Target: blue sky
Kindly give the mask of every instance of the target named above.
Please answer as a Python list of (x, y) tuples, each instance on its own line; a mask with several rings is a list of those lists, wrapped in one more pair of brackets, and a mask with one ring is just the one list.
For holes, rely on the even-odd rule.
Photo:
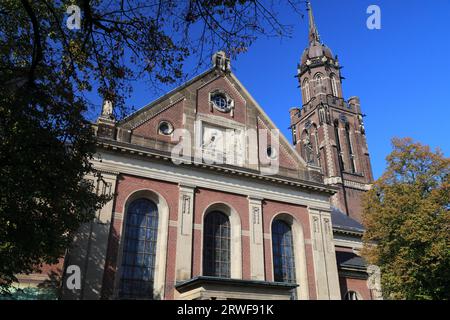
[[(313, 10), (322, 41), (330, 47), (339, 57), (344, 78), (343, 89), (345, 98), (356, 95), (360, 97), (362, 111), (366, 114), (365, 125), (375, 179), (379, 177), (385, 168), (385, 158), (391, 151), (390, 141), (392, 137), (410, 137), (433, 147), (440, 147), (448, 157), (450, 149), (450, 40), (450, 0), (422, 1), (418, 0), (312, 0)], [(260, 38), (244, 53), (231, 63), (233, 71), (244, 85), (289, 139), (289, 108), (301, 105), (301, 97), (295, 73), (300, 56), (307, 44), (307, 17), (302, 19), (286, 7), (278, 14), (283, 23), (293, 25), (294, 31), (291, 38), (281, 40), (276, 38)], [(133, 95), (127, 102), (139, 108), (159, 96), (144, 84), (136, 84)], [(381, 30), (370, 30), (365, 26), (368, 15), (365, 10), (371, 3), (381, 7)]]

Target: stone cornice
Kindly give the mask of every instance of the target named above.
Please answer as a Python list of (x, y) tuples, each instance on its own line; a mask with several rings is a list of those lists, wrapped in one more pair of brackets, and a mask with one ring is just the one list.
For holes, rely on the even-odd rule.
[[(363, 183), (350, 180), (346, 179), (344, 179), (344, 186), (347, 187), (359, 190), (366, 191), (370, 190), (372, 188), (372, 184)], [(338, 184), (342, 184), (342, 178), (337, 176), (334, 177), (324, 178), (324, 183), (328, 185)]]
[[(192, 166), (213, 171), (245, 177), (251, 179), (255, 179), (280, 184), (300, 187), (304, 189), (317, 192), (326, 193), (331, 195), (337, 192), (337, 188), (319, 183), (318, 182), (308, 181), (286, 177), (261, 175), (258, 171), (244, 168), (231, 166), (226, 164), (220, 165), (211, 165), (203, 163), (193, 162), (190, 164), (180, 164), (183, 166)], [(172, 163), (172, 158), (170, 153), (133, 145), (111, 140), (102, 139), (98, 138), (97, 145), (98, 148), (122, 154), (126, 153), (128, 154), (145, 158), (151, 158), (156, 160), (169, 162)]]
[(126, 129), (133, 130), (135, 129), (159, 114), (172, 107), (185, 99), (184, 95), (165, 106), (161, 108), (158, 108), (158, 110), (149, 109), (147, 116), (143, 119), (135, 123), (129, 128)]
[(344, 186), (349, 187), (355, 189), (366, 191), (370, 190), (372, 186), (372, 184), (368, 184), (352, 181), (345, 179), (344, 180)]
[(364, 232), (358, 231), (354, 231), (337, 227), (333, 226), (333, 232), (336, 233), (347, 235), (357, 236), (362, 237)]

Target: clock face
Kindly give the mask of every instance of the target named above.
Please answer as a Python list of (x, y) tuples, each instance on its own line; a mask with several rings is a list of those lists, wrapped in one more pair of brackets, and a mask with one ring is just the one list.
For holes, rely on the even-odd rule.
[(224, 94), (220, 93), (215, 93), (211, 98), (212, 104), (213, 102), (214, 107), (220, 111), (225, 112), (229, 112), (231, 109), (231, 103), (232, 103), (231, 99), (227, 99), (227, 98)]

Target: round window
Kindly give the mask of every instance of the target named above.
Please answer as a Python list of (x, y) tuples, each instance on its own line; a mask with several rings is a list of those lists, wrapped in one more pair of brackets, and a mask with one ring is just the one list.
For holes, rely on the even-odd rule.
[(267, 156), (272, 159), (276, 158), (277, 157), (277, 153), (275, 149), (270, 146), (268, 146), (267, 149)]
[(162, 121), (159, 125), (159, 133), (165, 135), (170, 135), (173, 131), (173, 127), (171, 123), (166, 121)]
[(230, 111), (231, 107), (231, 100), (226, 98), (225, 94), (221, 93), (215, 93), (211, 98), (211, 100), (215, 108), (219, 110), (219, 111), (226, 112)]

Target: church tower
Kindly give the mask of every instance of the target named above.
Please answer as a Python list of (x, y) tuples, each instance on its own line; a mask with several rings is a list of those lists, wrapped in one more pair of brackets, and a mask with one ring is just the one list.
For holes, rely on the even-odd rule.
[(311, 168), (321, 170), (324, 175), (325, 183), (338, 187), (339, 191), (332, 199), (332, 206), (353, 218), (361, 221), (361, 211), (360, 198), (362, 193), (370, 189), (373, 178), (366, 138), (359, 98), (355, 96), (346, 100), (343, 94), (341, 68), (338, 59), (326, 45), (321, 42), (318, 30), (315, 21), (311, 5), (308, 1), (309, 31), (309, 41), (308, 46), (303, 53), (297, 71), (297, 76), (302, 97), (302, 107), (290, 109), (291, 128), (294, 146)]

